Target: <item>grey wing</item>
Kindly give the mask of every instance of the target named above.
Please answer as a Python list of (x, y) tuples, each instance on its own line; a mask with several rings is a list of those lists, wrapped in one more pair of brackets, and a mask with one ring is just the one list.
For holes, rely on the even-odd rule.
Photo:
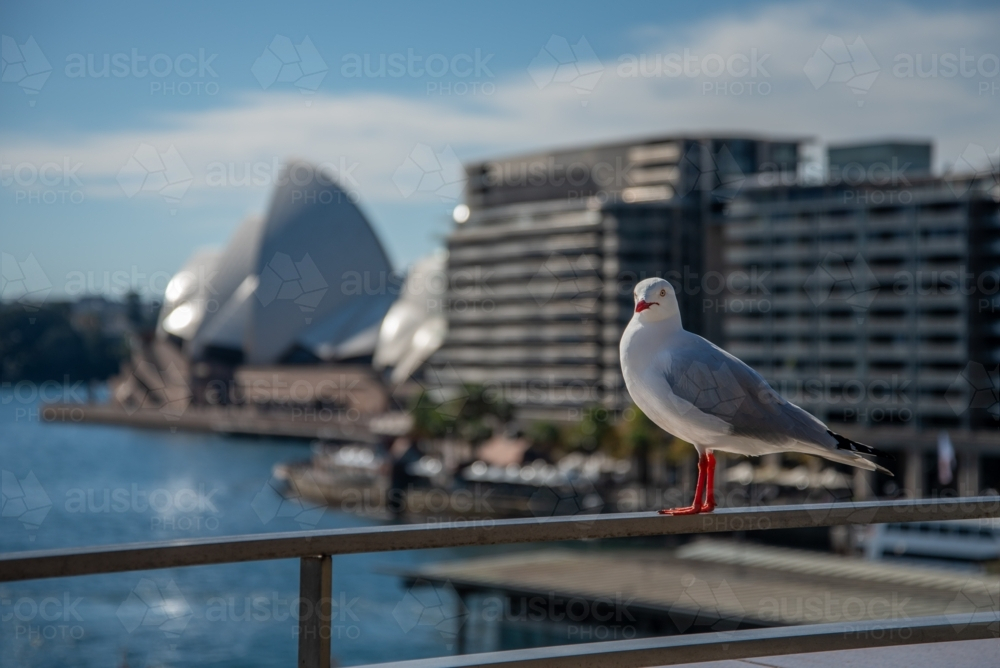
[(784, 399), (755, 371), (738, 359), (698, 336), (690, 344), (670, 349), (670, 363), (665, 372), (671, 390), (688, 408), (692, 407), (725, 423), (730, 434), (776, 444), (795, 440), (829, 447), (836, 444), (823, 423), (802, 409)]

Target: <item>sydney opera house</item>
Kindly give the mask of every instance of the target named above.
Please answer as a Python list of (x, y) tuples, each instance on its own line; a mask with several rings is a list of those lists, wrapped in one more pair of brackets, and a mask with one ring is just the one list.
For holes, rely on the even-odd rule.
[[(223, 250), (197, 250), (168, 284), (154, 335), (133, 346), (133, 359), (115, 384), (114, 397), (126, 410), (151, 409), (180, 416), (190, 405), (306, 403), (316, 405), (334, 405), (372, 415), (387, 409), (380, 372), (395, 385), (404, 382), (441, 344), (447, 327), (442, 314), (433, 312), (432, 274), (444, 271), (445, 256), (437, 254), (417, 263), (405, 283), (395, 271), (381, 243), (365, 216), (330, 176), (305, 161), (287, 164), (265, 215), (244, 220)], [(350, 380), (326, 385), (326, 392), (315, 389), (333, 375)]]

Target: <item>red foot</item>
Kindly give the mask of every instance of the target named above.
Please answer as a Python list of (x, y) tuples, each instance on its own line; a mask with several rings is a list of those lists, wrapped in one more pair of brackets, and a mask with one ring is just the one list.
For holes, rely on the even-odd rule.
[(708, 452), (698, 458), (698, 475), (694, 499), (691, 506), (678, 508), (659, 510), (658, 514), (671, 516), (678, 515), (690, 515), (713, 511), (716, 506), (714, 495), (714, 475), (716, 460), (713, 453)]
[(671, 509), (663, 509), (658, 511), (658, 514), (665, 515), (686, 515), (699, 514), (705, 510), (701, 507), (688, 506), (688, 507), (675, 508)]

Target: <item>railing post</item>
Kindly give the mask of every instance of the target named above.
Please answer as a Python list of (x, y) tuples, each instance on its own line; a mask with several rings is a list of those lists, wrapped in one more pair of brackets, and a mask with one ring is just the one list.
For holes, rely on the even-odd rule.
[(298, 668), (330, 668), (331, 664), (332, 573), (332, 558), (328, 555), (303, 557), (300, 560), (300, 592), (298, 630)]

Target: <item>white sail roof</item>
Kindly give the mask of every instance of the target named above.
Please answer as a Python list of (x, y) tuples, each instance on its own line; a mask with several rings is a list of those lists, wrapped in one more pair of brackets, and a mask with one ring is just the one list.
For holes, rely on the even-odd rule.
[(398, 299), (389, 310), (381, 324), (373, 364), (377, 369), (392, 368), (390, 379), (395, 385), (404, 382), (442, 345), (447, 333), (447, 323), (442, 306), (448, 282), (446, 270), (447, 252), (441, 251), (425, 257), (416, 262), (409, 272)]
[(172, 335), (187, 341), (192, 339), (204, 320), (217, 307), (211, 283), (221, 252), (215, 249), (199, 249), (171, 279), (166, 287), (158, 324), (158, 333)]
[(251, 365), (273, 364), (304, 356), (329, 361), (372, 355), (379, 324), (394, 299), (390, 289), (391, 264), (377, 236), (349, 195), (329, 176), (307, 162), (292, 162), (284, 168), (265, 218), (249, 218), (238, 229), (228, 245), (214, 260), (210, 290), (214, 308), (204, 309), (193, 332), (187, 330), (185, 351), (192, 360), (210, 358), (224, 350)]

